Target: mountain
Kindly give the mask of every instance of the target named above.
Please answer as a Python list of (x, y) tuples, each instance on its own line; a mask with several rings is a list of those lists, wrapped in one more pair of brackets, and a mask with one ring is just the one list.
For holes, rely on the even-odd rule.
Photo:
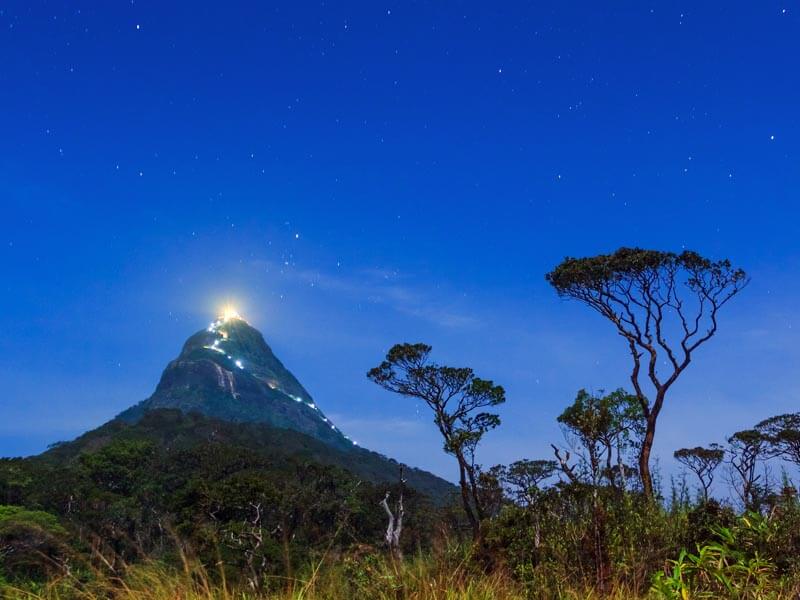
[[(48, 453), (52, 458), (69, 458), (81, 452), (95, 450), (117, 436), (157, 438), (165, 444), (175, 436), (166, 431), (158, 434), (158, 424), (175, 429), (174, 418), (166, 418), (170, 411), (194, 416), (194, 425), (186, 425), (185, 419), (180, 422), (181, 443), (189, 444), (209, 439), (224, 440), (272, 455), (295, 455), (305, 459), (341, 467), (372, 482), (397, 482), (398, 462), (376, 453), (360, 448), (329, 419), (298, 380), (277, 358), (260, 332), (236, 314), (227, 314), (188, 338), (178, 356), (167, 365), (153, 394), (145, 400), (124, 411), (113, 421), (69, 443), (60, 445)], [(406, 469), (405, 476), (410, 486), (440, 501), (450, 497), (455, 488), (443, 479), (419, 469)], [(189, 434), (195, 426), (200, 433), (194, 436)], [(148, 418), (154, 412), (161, 417)]]
[(207, 328), (192, 335), (185, 343), (179, 356), (168, 364), (154, 393), (149, 398), (121, 413), (118, 418), (131, 423), (136, 422), (148, 409), (173, 408), (186, 412), (196, 412), (225, 421), (263, 423), (273, 427), (289, 429), (303, 433), (340, 449), (350, 448), (356, 444), (340, 431), (325, 415), (302, 385), (274, 354), (259, 331), (252, 327), (242, 317), (229, 315), (218, 319)]

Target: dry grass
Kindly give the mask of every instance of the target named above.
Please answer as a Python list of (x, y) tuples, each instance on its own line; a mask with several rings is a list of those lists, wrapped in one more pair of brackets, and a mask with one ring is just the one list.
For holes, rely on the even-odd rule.
[(512, 600), (524, 598), (524, 594), (511, 579), (502, 574), (476, 575), (457, 569), (448, 572), (431, 568), (430, 562), (420, 559), (396, 564), (382, 558), (362, 568), (344, 563), (310, 567), (308, 577), (289, 580), (271, 580), (268, 586), (273, 591), (254, 591), (244, 586), (231, 585), (219, 576), (213, 577), (200, 565), (186, 563), (183, 569), (174, 569), (155, 562), (145, 563), (131, 567), (122, 578), (95, 575), (87, 583), (65, 577), (25, 589), (10, 587), (0, 590), (0, 596), (9, 600), (102, 600), (110, 598), (118, 600), (339, 600), (349, 598), (384, 600)]

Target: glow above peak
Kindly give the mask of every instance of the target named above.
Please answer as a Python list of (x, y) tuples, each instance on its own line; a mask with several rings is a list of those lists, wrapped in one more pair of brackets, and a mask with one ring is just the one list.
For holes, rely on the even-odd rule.
[(243, 320), (241, 316), (234, 306), (230, 305), (226, 305), (223, 309), (221, 314), (219, 318), (221, 321), (226, 322), (234, 319)]

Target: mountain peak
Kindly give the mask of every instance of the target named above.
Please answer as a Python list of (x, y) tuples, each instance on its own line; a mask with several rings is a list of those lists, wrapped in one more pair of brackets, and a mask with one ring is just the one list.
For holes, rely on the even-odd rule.
[(137, 421), (148, 410), (160, 408), (176, 408), (186, 412), (197, 412), (212, 417), (235, 422), (265, 423), (277, 427), (296, 430), (338, 447), (351, 448), (357, 444), (341, 432), (322, 411), (305, 388), (274, 354), (261, 333), (232, 309), (226, 308), (220, 316), (206, 328), (195, 333), (187, 339), (178, 357), (168, 364), (155, 391), (151, 397), (122, 413), (119, 417), (129, 422)]

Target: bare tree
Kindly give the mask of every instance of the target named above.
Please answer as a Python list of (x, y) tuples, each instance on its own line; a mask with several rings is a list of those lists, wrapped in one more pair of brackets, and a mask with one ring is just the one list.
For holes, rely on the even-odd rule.
[(479, 476), (480, 468), (475, 459), (476, 448), (486, 432), (498, 426), (500, 422), (498, 415), (484, 411), (505, 401), (505, 390), (491, 381), (478, 379), (470, 368), (456, 368), (437, 365), (429, 360), (431, 347), (424, 344), (399, 344), (392, 347), (381, 364), (368, 372), (368, 377), (386, 390), (421, 400), (433, 411), (435, 423), (444, 440), (444, 450), (456, 458), (459, 471), (459, 482), (463, 506), (475, 540), (480, 538), (481, 522), (487, 515), (481, 495)]
[(723, 448), (717, 444), (712, 444), (708, 447), (683, 448), (674, 452), (675, 459), (695, 473), (700, 482), (704, 502), (708, 502), (710, 489), (713, 482), (715, 470), (724, 459), (725, 452)]
[(563, 450), (564, 454), (562, 456), (562, 449), (558, 448), (555, 444), (551, 444), (551, 448), (553, 449), (554, 453), (561, 471), (571, 483), (581, 483), (581, 478), (576, 471), (576, 464), (570, 464), (571, 454), (568, 450)]
[[(247, 508), (252, 509), (252, 513), (243, 518), (241, 524), (232, 524), (223, 530), (222, 543), (230, 548), (242, 553), (247, 573), (246, 578), (249, 586), (253, 589), (259, 589), (262, 584), (262, 576), (266, 566), (266, 556), (260, 551), (264, 542), (265, 533), (264, 522), (264, 511), (261, 502), (254, 502), (250, 501)], [(215, 514), (211, 513), (212, 519), (216, 520)]]
[[(622, 248), (612, 254), (586, 258), (567, 258), (545, 277), (561, 297), (579, 300), (613, 323), (619, 335), (625, 339), (632, 359), (631, 381), (645, 417), (646, 427), (639, 454), (639, 472), (644, 492), (649, 498), (653, 498), (653, 486), (649, 463), (658, 419), (667, 392), (691, 362), (694, 352), (717, 332), (719, 310), (746, 286), (749, 280), (744, 271), (733, 267), (728, 260), (712, 261), (694, 252), (686, 251), (680, 254), (635, 248)], [(654, 392), (652, 403), (644, 390), (643, 376), (647, 378)], [(662, 364), (668, 365), (665, 373), (658, 371)]]

